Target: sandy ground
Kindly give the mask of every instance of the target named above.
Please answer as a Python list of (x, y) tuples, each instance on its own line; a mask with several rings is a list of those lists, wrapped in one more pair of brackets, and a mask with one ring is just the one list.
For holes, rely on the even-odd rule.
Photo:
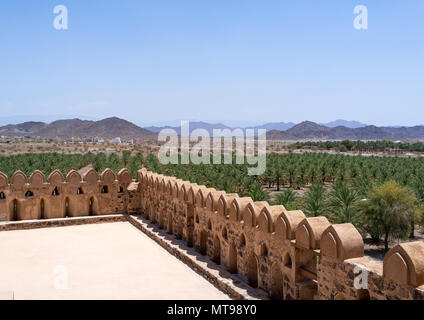
[(143, 233), (126, 222), (111, 223), (16, 231), (0, 232), (0, 298), (13, 295), (15, 299), (229, 299), (229, 297), (149, 238)]
[[(380, 241), (377, 243), (372, 242), (370, 237), (364, 238), (364, 245), (365, 255), (369, 256), (376, 260), (383, 260), (386, 253), (384, 247), (384, 241)], [(424, 227), (416, 225), (414, 232), (414, 238), (410, 239), (406, 239), (400, 240), (401, 239), (393, 240), (389, 240), (389, 249), (399, 244), (404, 243), (415, 241), (424, 241)]]

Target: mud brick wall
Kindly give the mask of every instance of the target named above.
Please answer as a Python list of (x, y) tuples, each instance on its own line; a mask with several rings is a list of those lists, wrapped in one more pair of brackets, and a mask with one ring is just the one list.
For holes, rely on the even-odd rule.
[[(71, 171), (65, 176), (55, 170), (47, 179), (37, 170), (28, 178), (19, 170), (10, 179), (0, 171), (0, 220), (15, 221), (132, 213), (142, 214), (163, 229), (181, 239), (201, 253), (210, 257), (215, 263), (224, 265), (231, 273), (236, 273), (253, 287), (263, 288), (272, 299), (397, 299), (420, 300), (424, 298), (424, 242), (414, 242), (397, 245), (388, 252), (383, 261), (376, 261), (364, 256), (364, 244), (361, 236), (352, 224), (332, 224), (324, 217), (307, 217), (299, 210), (290, 211), (279, 205), (273, 206), (266, 202), (258, 201), (195, 184), (190, 182), (150, 172), (145, 169), (139, 170), (135, 181), (127, 169), (123, 169), (116, 175), (107, 168), (100, 176), (92, 169), (82, 177), (75, 171)], [(367, 275), (366, 286), (355, 284), (357, 279), (364, 271)]]

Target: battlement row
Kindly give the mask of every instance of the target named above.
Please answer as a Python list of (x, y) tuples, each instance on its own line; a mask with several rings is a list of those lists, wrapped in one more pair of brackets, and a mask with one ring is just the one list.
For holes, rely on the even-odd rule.
[(100, 177), (94, 169), (90, 169), (81, 177), (78, 171), (73, 170), (69, 171), (66, 177), (58, 170), (54, 170), (48, 177), (46, 182), (45, 176), (41, 171), (37, 170), (32, 173), (29, 178), (21, 171), (17, 171), (11, 176), (10, 185), (7, 175), (0, 171), (0, 190), (5, 189), (9, 187), (15, 190), (19, 190), (23, 188), (39, 188), (46, 184), (54, 185), (67, 184), (75, 185), (82, 184), (95, 184), (99, 182), (102, 182), (106, 184), (113, 184), (116, 180), (123, 184), (129, 184), (132, 180), (131, 173), (125, 168), (120, 170), (117, 176), (115, 174), (112, 170), (108, 169), (104, 170), (100, 175)]
[[(382, 262), (364, 256), (364, 242), (358, 230), (351, 224), (331, 224), (326, 217), (308, 217), (300, 210), (288, 210), (282, 205), (271, 205), (265, 201), (254, 201), (249, 197), (244, 197), (141, 169), (134, 181), (128, 169), (121, 169), (117, 175), (108, 168), (99, 175), (92, 168), (82, 176), (73, 169), (65, 176), (59, 171), (52, 172), (47, 179), (39, 170), (32, 173), (29, 178), (21, 171), (16, 172), (9, 181), (7, 176), (0, 172), (0, 220), (8, 221), (97, 215), (139, 213), (196, 249), (202, 254), (210, 256), (215, 263), (224, 265), (230, 272), (238, 274), (252, 286), (261, 288), (269, 293), (271, 298), (284, 299), (424, 299), (424, 243), (419, 241), (396, 245), (385, 256)], [(364, 286), (357, 287), (358, 268), (367, 274)]]
[[(249, 197), (240, 197), (236, 194), (231, 194), (171, 177), (164, 176), (143, 169), (138, 172), (137, 180), (147, 203), (160, 201), (170, 204), (171, 212), (178, 215), (178, 205), (185, 204), (182, 213), (183, 221), (190, 227), (190, 210), (194, 215), (194, 238), (205, 229), (210, 229), (210, 221), (221, 226), (212, 230), (221, 243), (218, 247), (222, 247), (222, 243), (228, 242), (228, 234), (241, 235), (252, 240), (252, 250), (258, 258), (264, 252), (273, 253), (275, 261), (281, 264), (284, 274), (285, 258), (288, 252), (290, 260), (296, 263), (297, 270), (291, 273), (294, 283), (307, 280), (315, 281), (317, 286), (324, 265), (358, 264), (363, 267), (370, 266), (369, 270), (387, 281), (410, 288), (424, 287), (424, 243), (420, 241), (400, 244), (391, 249), (386, 255), (383, 262), (377, 261), (364, 257), (364, 243), (361, 235), (351, 223), (331, 224), (326, 217), (306, 217), (301, 210), (288, 211), (282, 205), (271, 205), (265, 201), (254, 201)], [(155, 207), (159, 213), (165, 205), (161, 204)], [(264, 283), (263, 289), (269, 289), (272, 285)], [(415, 293), (407, 297), (409, 298), (420, 296)], [(211, 256), (217, 255), (212, 247)], [(213, 246), (214, 240), (209, 243)]]
[(65, 176), (58, 170), (53, 171), (47, 178), (38, 170), (32, 173), (29, 178), (21, 171), (14, 172), (10, 180), (4, 173), (0, 172), (0, 220), (14, 221), (19, 220), (44, 219), (119, 213), (126, 213), (128, 198), (127, 188), (132, 181), (131, 173), (127, 169), (123, 169), (116, 175), (111, 169), (106, 169), (99, 176), (94, 169), (90, 169), (82, 177), (77, 171), (72, 170)]

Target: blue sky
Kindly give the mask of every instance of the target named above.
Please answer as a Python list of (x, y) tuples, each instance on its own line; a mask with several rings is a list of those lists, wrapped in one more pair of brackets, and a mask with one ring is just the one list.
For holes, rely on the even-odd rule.
[[(307, 120), (325, 122), (341, 118), (379, 125), (424, 125), (424, 0), (353, 1), (299, 0), (294, 1), (202, 0), (122, 0), (118, 1), (80, 0), (16, 0), (0, 2), (0, 117), (33, 115), (65, 117), (71, 115), (93, 118), (118, 116), (137, 123), (146, 124), (184, 119), (214, 121), (283, 122)], [(53, 8), (60, 3), (68, 7), (69, 30), (59, 31), (53, 28)], [(368, 30), (357, 31), (353, 26), (353, 8), (360, 3), (368, 7)]]

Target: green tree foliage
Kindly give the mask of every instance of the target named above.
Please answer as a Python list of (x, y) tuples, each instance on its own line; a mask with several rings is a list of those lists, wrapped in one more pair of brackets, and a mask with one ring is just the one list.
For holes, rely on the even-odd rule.
[(388, 140), (384, 139), (377, 141), (353, 141), (349, 140), (337, 141), (316, 141), (298, 142), (291, 145), (288, 147), (292, 150), (297, 149), (312, 149), (345, 151), (375, 152), (393, 151), (424, 152), (424, 143), (420, 142), (413, 143), (403, 142), (395, 142)]
[[(28, 154), (6, 157), (0, 157), (0, 170), (11, 177), (15, 171), (21, 170), (28, 175), (39, 168), (47, 177), (53, 170), (59, 169), (64, 175), (72, 169), (77, 170), (91, 163), (98, 173), (109, 167), (116, 173), (123, 167), (128, 167), (134, 179), (138, 170), (143, 167), (150, 171), (175, 177), (231, 193), (238, 193), (241, 197), (250, 196), (256, 201), (270, 200), (269, 187), (280, 188), (284, 191), (276, 197), (275, 203), (284, 205), (288, 210), (301, 209), (309, 216), (326, 215), (331, 222), (336, 223), (351, 221), (361, 230), (378, 240), (384, 236), (384, 231), (379, 223), (373, 223), (372, 215), (365, 215), (364, 209), (357, 203), (374, 195), (376, 190), (390, 180), (396, 181), (396, 186), (409, 190), (415, 195), (414, 208), (408, 214), (409, 224), (407, 228), (412, 236), (415, 223), (423, 223), (424, 191), (424, 157), (410, 157), (350, 156), (339, 154), (308, 152), (301, 154), (296, 153), (267, 155), (267, 171), (261, 176), (251, 176), (247, 174), (248, 164), (236, 164), (234, 155), (232, 165), (212, 164), (161, 164), (155, 155), (150, 154), (145, 157), (140, 153), (134, 155), (125, 150), (122, 154), (89, 153), (83, 154), (60, 154), (56, 153)], [(321, 147), (331, 149), (339, 144), (352, 151), (365, 150), (386, 150), (401, 147), (389, 141), (371, 142), (353, 142), (349, 141), (327, 142), (319, 143)], [(299, 189), (308, 189), (303, 196), (296, 196)]]
[(402, 239), (409, 235), (411, 219), (415, 213), (416, 209), (415, 205), (416, 199), (407, 188), (401, 186), (397, 183), (393, 181), (389, 181), (372, 189), (366, 201), (360, 204), (362, 212), (364, 216), (364, 229), (368, 232), (376, 239), (383, 237), (385, 245), (386, 252), (389, 247), (389, 239)]
[(96, 156), (92, 153), (80, 154), (70, 154), (48, 153), (42, 153), (38, 154), (25, 154), (6, 157), (0, 157), (0, 171), (11, 177), (16, 171), (21, 170), (28, 176), (36, 170), (40, 170), (46, 177), (53, 171), (57, 169), (61, 171), (65, 176), (71, 169), (77, 170), (94, 162)]

